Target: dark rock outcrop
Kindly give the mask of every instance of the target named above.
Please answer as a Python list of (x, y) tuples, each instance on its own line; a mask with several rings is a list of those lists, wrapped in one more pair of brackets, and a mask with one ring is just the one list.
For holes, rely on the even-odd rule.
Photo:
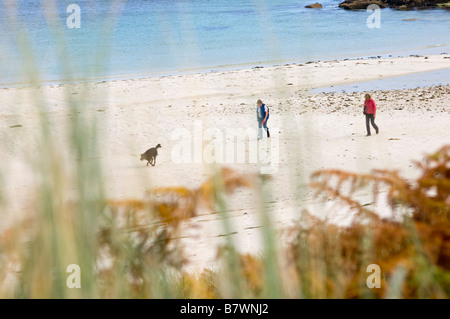
[(394, 0), (387, 0), (387, 2), (391, 8), (399, 9), (402, 10), (414, 8), (431, 8), (435, 7), (440, 3), (448, 1), (446, 0)]
[(445, 1), (441, 3), (438, 3), (438, 7), (440, 7), (440, 8), (449, 10), (450, 8), (450, 1), (446, 2), (448, 1)]
[(319, 3), (315, 3), (310, 5), (305, 6), (305, 8), (322, 8), (322, 4)]
[(380, 8), (384, 8), (387, 6), (386, 3), (380, 0), (346, 0), (340, 4), (339, 7), (340, 7), (347, 10), (356, 10), (367, 9), (368, 6), (372, 4), (378, 5)]
[(409, 10), (413, 8), (420, 8), (424, 9), (437, 7), (440, 4), (448, 2), (448, 0), (345, 0), (344, 2), (340, 3), (339, 7), (348, 10), (359, 10), (366, 9), (371, 4), (375, 4), (382, 8), (389, 7), (400, 10)]

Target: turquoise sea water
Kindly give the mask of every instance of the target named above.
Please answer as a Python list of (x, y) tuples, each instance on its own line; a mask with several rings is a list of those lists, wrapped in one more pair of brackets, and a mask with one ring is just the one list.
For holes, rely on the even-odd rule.
[[(380, 11), (380, 28), (367, 28), (366, 21), (371, 12), (362, 11), (348, 11), (338, 8), (339, 0), (323, 0), (323, 9), (307, 9), (303, 7), (315, 1), (298, 0), (251, 1), (229, 0), (180, 0), (74, 1), (59, 0), (54, 8), (50, 6), (51, 1), (20, 0), (7, 2), (0, 0), (0, 85), (22, 85), (30, 82), (33, 71), (39, 80), (48, 83), (55, 83), (72, 80), (140, 77), (200, 72), (223, 68), (239, 68), (316, 60), (328, 60), (378, 55), (401, 55), (450, 52), (450, 11), (437, 9), (406, 11), (384, 9)], [(65, 11), (73, 3), (79, 5), (81, 12), (81, 28), (67, 28), (66, 19), (70, 14)], [(418, 19), (412, 22), (403, 19)]]

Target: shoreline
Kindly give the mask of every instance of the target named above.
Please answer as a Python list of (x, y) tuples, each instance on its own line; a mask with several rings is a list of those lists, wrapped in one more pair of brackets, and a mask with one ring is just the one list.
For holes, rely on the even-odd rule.
[[(414, 50), (405, 50), (389, 51), (375, 55), (371, 55), (355, 56), (347, 58), (342, 57), (334, 59), (330, 59), (320, 60), (320, 59), (298, 62), (298, 59), (293, 59), (253, 62), (238, 64), (223, 65), (204, 67), (197, 67), (192, 69), (171, 71), (158, 71), (150, 73), (121, 75), (85, 77), (77, 78), (71, 80), (64, 79), (56, 80), (46, 80), (34, 85), (28, 82), (0, 83), (0, 89), (29, 88), (37, 87), (86, 84), (95, 83), (126, 81), (146, 80), (171, 77), (205, 75), (219, 73), (248, 70), (262, 68), (268, 68), (266, 69), (295, 65), (305, 65), (313, 63), (331, 63), (347, 61), (360, 61), (373, 60), (398, 59), (416, 57), (437, 56), (450, 55), (450, 44), (443, 44), (443, 45), (421, 48)], [(426, 53), (427, 49), (433, 51), (442, 49), (447, 47), (446, 51)], [(403, 52), (403, 54), (394, 56), (394, 52)]]

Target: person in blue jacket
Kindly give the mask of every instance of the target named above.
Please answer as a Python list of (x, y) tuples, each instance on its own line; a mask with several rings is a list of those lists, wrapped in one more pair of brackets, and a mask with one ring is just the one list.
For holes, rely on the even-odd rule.
[(267, 133), (267, 137), (270, 138), (269, 128), (267, 126), (267, 122), (269, 118), (269, 110), (267, 105), (262, 102), (263, 101), (259, 99), (257, 102), (257, 111), (258, 131), (258, 139), (262, 139), (263, 138), (262, 133), (263, 126)]

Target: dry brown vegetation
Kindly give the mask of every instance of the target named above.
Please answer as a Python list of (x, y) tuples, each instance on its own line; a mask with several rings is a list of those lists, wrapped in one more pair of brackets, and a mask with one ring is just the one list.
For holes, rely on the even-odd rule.
[[(92, 283), (89, 296), (138, 298), (160, 297), (177, 298), (262, 298), (266, 297), (305, 298), (447, 298), (450, 294), (450, 146), (446, 146), (416, 165), (421, 171), (419, 178), (412, 182), (403, 179), (397, 171), (375, 170), (369, 174), (358, 174), (335, 170), (322, 170), (313, 174), (310, 187), (315, 190), (317, 196), (345, 204), (349, 210), (357, 210), (357, 215), (349, 227), (340, 227), (315, 217), (307, 212), (302, 212), (302, 225), (293, 225), (289, 230), (292, 241), (279, 250), (267, 249), (262, 256), (239, 255), (230, 244), (224, 246), (219, 254), (223, 267), (217, 271), (206, 270), (198, 274), (186, 273), (181, 267), (187, 263), (178, 239), (182, 222), (197, 215), (199, 207), (220, 210), (223, 196), (231, 195), (238, 187), (255, 187), (259, 179), (224, 167), (197, 188), (175, 187), (154, 189), (148, 192), (144, 200), (110, 200), (91, 206), (101, 212), (96, 215), (91, 249), (94, 255), (81, 254), (85, 267), (92, 266)], [(52, 223), (32, 216), (0, 233), (0, 283), (13, 274), (17, 279), (9, 290), (1, 289), (2, 296), (39, 297), (66, 296), (58, 286), (47, 282), (50, 277), (42, 276), (42, 271), (63, 262), (66, 254), (77, 252), (76, 232), (80, 224), (75, 217), (80, 208), (76, 203), (60, 206), (61, 211), (52, 216)], [(368, 188), (372, 190), (375, 202), (380, 196), (387, 196), (392, 212), (392, 218), (381, 218), (377, 212), (357, 200), (356, 191)], [(378, 264), (382, 272), (381, 288), (369, 289), (366, 284), (368, 264)], [(54, 242), (62, 243), (56, 251)], [(264, 226), (263, 232), (270, 231)]]
[[(351, 209), (356, 209), (358, 214), (350, 227), (340, 227), (328, 223), (305, 212), (304, 219), (308, 221), (308, 227), (295, 226), (291, 229), (295, 234), (295, 240), (286, 249), (288, 258), (281, 271), (288, 274), (282, 285), (292, 291), (293, 286), (297, 291), (285, 295), (293, 297), (326, 298), (447, 298), (450, 294), (450, 146), (445, 146), (435, 153), (426, 157), (423, 163), (415, 162), (422, 174), (415, 182), (407, 182), (397, 171), (375, 170), (370, 174), (358, 174), (335, 170), (324, 170), (313, 173), (311, 187), (316, 190), (317, 196), (342, 202)], [(263, 296), (263, 259), (248, 255), (244, 255), (239, 258), (245, 288), (255, 297)], [(354, 197), (356, 191), (366, 187), (372, 187), (375, 201), (380, 194), (380, 189), (387, 189), (387, 195), (392, 211), (392, 218), (382, 218), (375, 212), (358, 202)], [(366, 282), (368, 275), (367, 266), (371, 264), (378, 264), (382, 272), (381, 288), (368, 289)], [(401, 215), (400, 219), (393, 217)]]

